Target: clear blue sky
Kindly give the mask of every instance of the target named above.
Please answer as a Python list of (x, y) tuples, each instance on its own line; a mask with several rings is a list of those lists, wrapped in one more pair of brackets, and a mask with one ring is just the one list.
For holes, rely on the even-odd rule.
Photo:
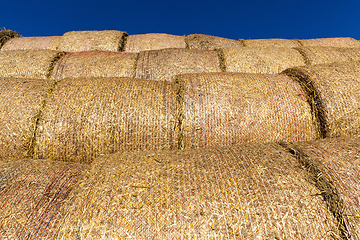
[(299, 39), (329, 37), (352, 37), (360, 40), (360, 0), (306, 0), (302, 1), (280, 0), (241, 0), (235, 1), (225, 0), (219, 1), (209, 0), (205, 1), (187, 0), (182, 1), (164, 0), (156, 0), (152, 1), (138, 0), (119, 1), (111, 0), (89, 0), (85, 1), (69, 0), (3, 0), (0, 5), (0, 27), (17, 31), (23, 36), (52, 36), (61, 35), (68, 31), (79, 30), (118, 30), (125, 31), (129, 34), (154, 33), (166, 33), (180, 35), (186, 35), (194, 33), (201, 33), (235, 39), (278, 38)]

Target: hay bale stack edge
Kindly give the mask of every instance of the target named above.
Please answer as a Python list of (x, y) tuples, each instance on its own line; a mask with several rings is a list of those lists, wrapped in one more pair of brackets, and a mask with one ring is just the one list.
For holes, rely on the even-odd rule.
[(1, 49), (2, 50), (31, 50), (42, 49), (57, 50), (59, 41), (60, 41), (61, 37), (59, 36), (51, 36), (49, 37), (23, 37), (15, 38), (8, 40)]
[(21, 37), (21, 35), (17, 32), (11, 30), (1, 29), (0, 30), (0, 50), (7, 41), (13, 38)]
[(132, 35), (128, 36), (126, 41), (125, 52), (135, 52), (137, 53), (142, 51), (151, 50), (158, 50), (170, 48), (186, 48), (185, 40), (185, 36), (180, 36), (168, 34), (156, 33), (149, 33), (147, 34), (142, 34)]

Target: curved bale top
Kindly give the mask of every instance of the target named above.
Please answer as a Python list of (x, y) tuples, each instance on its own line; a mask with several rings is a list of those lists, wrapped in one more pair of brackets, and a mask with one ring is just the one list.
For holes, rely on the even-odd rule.
[(83, 166), (61, 162), (42, 160), (23, 159), (25, 160), (0, 160), (0, 184), (1, 188), (0, 195), (0, 203), (1, 207), (0, 216), (0, 239), (55, 239), (61, 228), (64, 221), (68, 216), (68, 210), (71, 205), (72, 201), (77, 194), (78, 186), (87, 168)]
[(17, 32), (11, 30), (1, 29), (0, 30), (0, 50), (7, 41), (13, 38), (17, 38), (22, 36)]
[(165, 49), (161, 50), (147, 51), (140, 52), (136, 72), (136, 78), (156, 80), (173, 81), (176, 74), (189, 73), (214, 72), (221, 72), (220, 64), (218, 56), (215, 51), (210, 51), (183, 49)]
[(205, 73), (203, 74), (189, 74), (179, 75), (176, 80), (179, 91), (179, 113), (180, 131), (178, 143), (180, 148), (191, 148), (207, 146), (226, 145), (248, 142), (274, 142), (282, 140), (289, 141), (301, 141), (314, 139), (318, 137), (316, 126), (312, 118), (310, 106), (307, 102), (308, 98), (298, 83), (287, 77), (279, 75), (269, 75), (238, 73)]
[(247, 40), (242, 40), (243, 44), (247, 47), (282, 47), (289, 48), (300, 47), (301, 45), (299, 41), (294, 39), (245, 39)]
[(57, 47), (61, 37), (59, 36), (51, 36), (47, 37), (23, 37), (15, 38), (11, 39), (5, 43), (1, 50), (31, 50), (42, 49), (57, 50)]
[(50, 86), (44, 81), (28, 79), (0, 78), (0, 158), (22, 158), (27, 155), (29, 150), (31, 147), (36, 127), (36, 122), (40, 115), (40, 109)]
[(64, 34), (61, 38), (59, 43), (58, 50), (68, 52), (76, 52), (97, 50), (106, 51), (122, 51), (124, 46), (124, 40), (128, 34), (120, 31), (110, 30), (106, 30), (104, 31), (71, 31)]
[(319, 124), (320, 130), (322, 137), (327, 137), (350, 136), (360, 137), (360, 97), (359, 93), (360, 85), (360, 62), (349, 62), (347, 63), (340, 63), (328, 65), (322, 65), (310, 66), (288, 69), (282, 73), (287, 75), (299, 82), (310, 97), (309, 103), (312, 105), (312, 110), (316, 119)]
[(186, 48), (185, 40), (185, 36), (180, 36), (168, 34), (158, 33), (150, 33), (148, 34), (142, 34), (132, 35), (128, 36), (126, 41), (125, 52), (139, 52), (149, 50), (157, 50), (171, 48)]
[(220, 37), (202, 34), (192, 34), (185, 37), (187, 44), (190, 49), (210, 50), (214, 50), (226, 47), (243, 47), (243, 43), (239, 41)]
[(291, 48), (269, 47), (239, 47), (235, 48), (226, 48), (222, 49), (225, 67), (227, 72), (235, 72), (258, 73), (263, 73), (274, 74), (279, 73), (284, 70), (291, 67), (297, 66), (301, 66), (305, 65), (305, 61), (303, 56), (296, 50)]
[(186, 151), (129, 152), (104, 156), (93, 162), (91, 169), (81, 186), (81, 191), (69, 212), (69, 217), (65, 220), (59, 233), (59, 239), (72, 239), (76, 236), (80, 239), (90, 238), (103, 239), (123, 238), (148, 239), (312, 239), (332, 239), (340, 235), (334, 220), (314, 185), (308, 182), (308, 174), (300, 168), (295, 158), (274, 144), (264, 145), (253, 145), (203, 149)]
[(50, 75), (55, 62), (64, 54), (61, 52), (50, 50), (12, 50), (10, 51), (0, 51), (0, 77), (28, 78), (41, 79), (47, 79)]
[(138, 55), (135, 53), (111, 52), (107, 51), (88, 51), (86, 52), (74, 52), (65, 54), (56, 64), (52, 72), (51, 79), (60, 80), (66, 78), (89, 77), (133, 77), (135, 74), (135, 70), (136, 62)]
[(82, 78), (72, 79), (68, 78), (61, 81), (57, 84), (53, 92), (47, 100), (43, 115), (38, 124), (34, 149), (34, 158), (48, 158), (58, 160), (78, 162), (89, 162), (100, 154), (112, 153), (117, 151), (132, 150), (171, 149), (176, 148), (177, 133), (176, 126), (177, 103), (175, 86), (171, 83), (129, 78)]
[(299, 40), (302, 45), (307, 47), (309, 46), (313, 46), (332, 47), (342, 47), (349, 48), (354, 47), (359, 48), (360, 46), (360, 42), (353, 38), (349, 37), (341, 37), (337, 38), (325, 38), (309, 39), (305, 39)]

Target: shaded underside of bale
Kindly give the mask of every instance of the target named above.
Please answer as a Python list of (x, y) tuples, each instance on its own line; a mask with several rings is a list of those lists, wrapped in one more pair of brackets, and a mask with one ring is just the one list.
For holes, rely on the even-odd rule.
[(243, 43), (239, 41), (220, 37), (202, 34), (193, 34), (186, 36), (186, 40), (187, 44), (190, 49), (210, 50), (221, 49), (219, 48), (230, 47), (243, 47)]
[(226, 145), (248, 142), (273, 142), (281, 140), (290, 141), (299, 141), (315, 139), (318, 135), (305, 92), (301, 88), (299, 84), (287, 77), (276, 75), (269, 75), (238, 73), (209, 73), (205, 74), (187, 74), (179, 75), (176, 80), (179, 91), (179, 122), (180, 130), (178, 142), (180, 148), (190, 148), (207, 146)]
[(360, 87), (360, 62), (349, 62), (347, 63), (339, 63), (327, 65), (321, 65), (301, 67), (288, 69), (282, 73), (285, 74), (299, 82), (310, 97), (310, 103), (313, 105), (312, 110), (320, 125), (323, 137), (328, 137), (349, 136), (360, 137), (360, 97), (358, 90)]
[(26, 79), (0, 78), (0, 158), (23, 158), (31, 147), (35, 132), (37, 119), (39, 118), (41, 105), (46, 95), (49, 86), (46, 82), (37, 80)]
[(41, 79), (47, 79), (50, 75), (55, 63), (63, 54), (63, 52), (61, 52), (50, 50), (13, 50), (9, 51), (0, 51), (0, 77), (28, 78)]
[(332, 47), (344, 47), (349, 48), (354, 47), (359, 48), (360, 46), (360, 42), (353, 38), (349, 37), (340, 37), (338, 38), (323, 38), (311, 39), (307, 39), (299, 40), (302, 45), (305, 46), (313, 46)]
[(184, 36), (180, 36), (168, 34), (158, 33), (150, 33), (148, 34), (144, 34), (132, 35), (128, 36), (126, 43), (125, 50), (125, 52), (139, 52), (147, 50), (157, 50), (171, 48), (185, 48), (186, 46), (185, 42), (185, 38)]
[(76, 193), (77, 186), (82, 179), (86, 167), (78, 165), (62, 163), (62, 162), (34, 160), (27, 159), (25, 160), (0, 160), (0, 203), (1, 207), (0, 214), (0, 239), (55, 239), (64, 221), (68, 216), (68, 209)]
[(278, 73), (288, 68), (297, 66), (301, 66), (305, 65), (305, 61), (303, 56), (296, 50), (291, 48), (269, 47), (241, 47), (239, 48), (224, 48), (223, 51), (224, 61), (227, 72), (236, 72), (259, 73), (267, 73), (271, 74)]
[(167, 82), (127, 78), (79, 78), (75, 79), (67, 79), (60, 81), (47, 101), (43, 116), (39, 123), (34, 153), (34, 158), (47, 158), (66, 161), (81, 162), (89, 162), (100, 154), (112, 153), (117, 151), (132, 150), (170, 149), (176, 148), (177, 133), (176, 126), (177, 103), (175, 86)]
[(129, 152), (101, 157), (94, 162), (90, 171), (81, 187), (82, 191), (70, 211), (72, 216), (67, 218), (59, 235), (59, 239), (84, 238), (92, 238), (107, 239), (111, 238), (160, 239), (311, 239), (332, 239), (339, 235), (332, 217), (317, 190), (307, 179), (307, 173), (298, 166), (296, 159), (275, 144), (267, 145), (258, 144), (238, 147), (201, 149), (188, 151)]
[(248, 47), (282, 47), (289, 48), (300, 47), (301, 45), (298, 40), (292, 39), (245, 39), (247, 40), (243, 40), (244, 45)]
[(17, 38), (22, 36), (17, 32), (11, 30), (7, 30), (3, 29), (4, 30), (0, 30), (0, 50), (4, 44), (9, 40), (13, 38)]
[(221, 72), (219, 60), (217, 53), (214, 51), (209, 51), (190, 49), (163, 49), (165, 50), (144, 51), (140, 52), (137, 64), (136, 75), (137, 78), (156, 80), (173, 81), (176, 74), (189, 73), (214, 72)]
[(1, 50), (31, 50), (42, 49), (57, 50), (58, 43), (61, 37), (59, 36), (51, 36), (47, 37), (23, 37), (15, 38), (11, 39), (5, 43)]
[(51, 79), (60, 80), (66, 78), (89, 77), (133, 77), (135, 74), (135, 68), (138, 54), (134, 53), (112, 52), (108, 51), (88, 51), (84, 52), (74, 52), (65, 54), (56, 64), (52, 72)]
[(65, 33), (61, 38), (59, 43), (58, 50), (68, 52), (76, 52), (97, 50), (106, 51), (122, 51), (124, 47), (124, 40), (128, 34), (122, 31), (108, 30), (104, 31), (73, 31)]

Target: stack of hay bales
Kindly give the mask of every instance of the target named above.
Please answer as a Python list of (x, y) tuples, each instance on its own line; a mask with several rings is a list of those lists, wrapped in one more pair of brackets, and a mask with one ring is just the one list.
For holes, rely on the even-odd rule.
[(353, 38), (347, 37), (342, 37), (338, 38), (323, 38), (311, 39), (307, 39), (299, 40), (300, 44), (306, 47), (313, 46), (332, 47), (342, 47), (346, 48), (353, 47), (359, 48), (360, 46), (360, 42)]
[(2, 48), (5, 43), (9, 40), (13, 38), (21, 37), (21, 35), (17, 32), (11, 30), (1, 29), (0, 30), (0, 49)]
[(248, 39), (246, 40), (241, 40), (246, 47), (276, 47), (289, 48), (293, 48), (302, 46), (298, 40), (282, 39)]
[(186, 48), (185, 38), (184, 36), (180, 36), (168, 34), (156, 33), (151, 33), (147, 34), (141, 34), (133, 35), (129, 35), (126, 41), (125, 52), (135, 52), (137, 53), (142, 51), (151, 50), (158, 50), (170, 48)]
[(243, 43), (242, 42), (231, 39), (224, 38), (213, 36), (202, 34), (193, 34), (186, 36), (186, 42), (189, 49), (210, 50), (214, 50), (226, 47), (242, 47)]
[(48, 37), (25, 37), (13, 38), (6, 42), (2, 48), (0, 49), (3, 50), (29, 50), (42, 49), (57, 50), (58, 44), (61, 38), (60, 36), (50, 36)]

